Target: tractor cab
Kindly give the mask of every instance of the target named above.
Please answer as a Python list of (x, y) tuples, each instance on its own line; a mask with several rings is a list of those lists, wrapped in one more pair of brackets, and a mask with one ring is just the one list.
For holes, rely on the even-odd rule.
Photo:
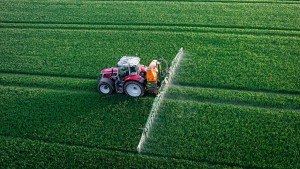
[(125, 76), (132, 75), (137, 75), (139, 74), (139, 70), (140, 64), (139, 66), (140, 58), (138, 57), (133, 57), (123, 56), (120, 60), (117, 65), (118, 67), (119, 72), (120, 70), (120, 75), (124, 76), (125, 74)]

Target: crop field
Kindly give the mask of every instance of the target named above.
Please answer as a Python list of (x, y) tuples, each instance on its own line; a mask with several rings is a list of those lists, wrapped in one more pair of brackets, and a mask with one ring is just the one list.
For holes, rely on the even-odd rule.
[[(300, 75), (300, 2), (285, 0), (191, 0), (164, 1), (152, 0), (119, 1), (23, 0), (1, 0), (0, 6), (0, 166), (4, 168), (190, 168), (300, 168)], [(163, 101), (145, 144), (139, 155), (136, 150), (141, 134), (140, 128), (145, 126), (155, 95), (147, 94), (141, 98), (131, 98), (123, 94), (103, 95), (98, 94), (97, 87), (100, 69), (114, 66), (122, 55), (139, 55), (142, 64), (148, 65), (152, 60), (163, 57), (170, 63), (180, 47), (184, 47), (185, 53), (174, 78)]]
[(264, 167), (271, 168), (297, 168), (299, 165), (299, 133), (298, 128), (300, 127), (299, 118), (299, 112), (295, 111), (281, 110), (274, 110), (262, 108), (255, 108), (232, 105), (180, 100), (167, 99), (164, 105), (161, 109), (160, 116), (156, 121), (156, 125), (152, 131), (152, 136), (148, 141), (144, 151), (151, 153), (155, 152), (166, 156), (175, 157), (192, 160), (200, 160), (214, 162), (222, 164), (251, 168), (260, 168)]

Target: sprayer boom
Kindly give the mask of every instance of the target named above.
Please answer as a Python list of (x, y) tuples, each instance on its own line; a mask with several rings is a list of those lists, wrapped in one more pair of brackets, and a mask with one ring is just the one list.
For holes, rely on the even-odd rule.
[(180, 61), (184, 54), (184, 51), (182, 47), (178, 52), (176, 56), (173, 60), (171, 65), (169, 69), (167, 69), (166, 75), (161, 83), (161, 85), (158, 90), (159, 91), (154, 100), (152, 106), (151, 110), (146, 123), (145, 126), (142, 131), (142, 135), (139, 143), (137, 149), (138, 153), (141, 153), (143, 146), (146, 140), (146, 138), (148, 138), (151, 127), (154, 121), (156, 116), (158, 113), (159, 107), (161, 104), (165, 95), (165, 93), (167, 93), (170, 82), (171, 82), (174, 75), (177, 67), (178, 67)]

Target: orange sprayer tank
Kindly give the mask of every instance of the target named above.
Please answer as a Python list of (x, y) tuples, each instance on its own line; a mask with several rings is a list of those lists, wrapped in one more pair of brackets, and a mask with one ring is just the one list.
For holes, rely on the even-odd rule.
[(156, 76), (158, 76), (158, 72), (157, 65), (158, 61), (157, 60), (153, 60), (150, 64), (147, 70), (146, 74), (146, 78), (148, 82), (156, 82), (158, 77)]

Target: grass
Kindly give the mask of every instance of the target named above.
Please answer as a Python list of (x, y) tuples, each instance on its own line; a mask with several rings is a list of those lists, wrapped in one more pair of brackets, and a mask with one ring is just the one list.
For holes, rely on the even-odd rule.
[(166, 24), (177, 25), (193, 25), (219, 27), (231, 27), (254, 28), (299, 30), (299, 21), (300, 16), (298, 4), (270, 3), (248, 3), (196, 2), (184, 2), (172, 1), (168, 2), (162, 1), (135, 1), (131, 2), (125, 1), (112, 2), (106, 1), (77, 1), (75, 2), (67, 0), (67, 1), (25, 1), (11, 3), (11, 1), (2, 1), (0, 5), (0, 20), (5, 21), (11, 21), (53, 23), (88, 23), (105, 24), (109, 23), (116, 24), (137, 24), (162, 25)]
[(27, 168), (64, 168), (67, 166), (73, 168), (123, 168), (124, 166), (132, 168), (164, 168), (168, 167), (181, 168), (212, 168), (210, 169), (224, 168), (220, 165), (215, 165), (215, 166), (204, 163), (172, 159), (160, 157), (142, 156), (130, 153), (113, 151), (108, 151), (95, 148), (89, 148), (78, 146), (73, 146), (61, 144), (55, 144), (24, 139), (19, 139), (0, 137), (0, 163), (3, 168), (18, 168), (21, 166)]
[[(112, 31), (99, 31), (53, 30), (47, 30), (41, 31), (33, 29), (26, 30), (14, 29), (1, 29), (2, 39), (0, 56), (2, 61), (0, 71), (5, 72), (10, 72), (25, 73), (47, 75), (55, 75), (72, 77), (97, 78), (100, 70), (106, 67), (111, 67), (115, 65), (121, 56), (126, 55), (134, 55), (138, 53), (141, 58), (141, 63), (148, 64), (151, 60), (162, 56), (169, 60), (174, 56), (180, 47), (181, 43), (175, 35), (159, 33), (139, 32), (139, 33), (128, 31), (124, 32)], [(165, 43), (164, 39), (169, 39), (171, 43)]]
[[(67, 167), (89, 168), (93, 167), (106, 168), (248, 168), (300, 168), (297, 158), (299, 154), (299, 103), (300, 85), (299, 14), (299, 1), (293, 1), (257, 0), (177, 1), (71, 1), (2, 0), (0, 4), (0, 124), (0, 166), (7, 168), (63, 168)], [(135, 150), (141, 134), (139, 128), (144, 126), (153, 100), (152, 94), (142, 98), (130, 98), (124, 95), (116, 94), (109, 96), (99, 95), (96, 88), (99, 71), (104, 68), (114, 66), (121, 56), (138, 54), (141, 58), (141, 63), (147, 65), (153, 59), (163, 57), (170, 62), (180, 47), (184, 47), (187, 53), (180, 65), (178, 73), (161, 108), (153, 129), (142, 155), (138, 155)]]
[(65, 77), (41, 75), (19, 74), (4, 73), (0, 73), (0, 84), (6, 86), (11, 86), (32, 87), (51, 89), (64, 90), (93, 92), (93, 93), (97, 92), (98, 88), (97, 90), (98, 81), (95, 77), (95, 79), (88, 79), (69, 77)]
[(235, 90), (231, 90), (212, 88), (200, 88), (185, 86), (179, 86), (173, 85), (175, 86), (170, 87), (168, 93), (168, 97), (173, 99), (186, 100), (201, 102), (209, 102), (225, 104), (241, 105), (248, 106), (267, 108), (288, 109), (300, 110), (300, 97), (297, 95), (291, 95), (272, 93), (257, 92), (245, 91)]
[(146, 143), (144, 153), (156, 153), (166, 155), (172, 157), (180, 157), (186, 159), (190, 159), (213, 162), (219, 164), (232, 165), (249, 168), (299, 168), (298, 162), (300, 134), (297, 129), (300, 127), (299, 118), (299, 112), (283, 110), (275, 110), (256, 108), (252, 108), (228, 105), (223, 105), (190, 101), (183, 101), (167, 99), (164, 103), (157, 118), (149, 139)]
[(299, 94), (300, 90), (299, 86), (300, 80), (299, 76), (300, 72), (299, 61), (300, 51), (298, 47), (300, 42), (300, 38), (280, 37), (274, 37), (268, 36), (264, 37), (248, 36), (215, 35), (209, 37), (201, 38), (197, 37), (199, 43), (190, 44), (189, 49), (193, 49), (193, 52), (187, 54), (181, 65), (181, 70), (187, 70), (185, 71), (178, 71), (177, 77), (174, 82), (177, 84), (204, 87), (213, 87), (232, 89), (241, 89), (259, 91), (270, 91), (282, 93), (290, 93)]
[[(129, 98), (124, 95), (100, 96), (97, 92), (91, 93), (77, 91), (73, 92), (60, 90), (53, 90), (33, 88), (5, 87), (1, 85), (0, 94), (1, 101), (0, 122), (1, 124), (0, 135), (14, 137), (27, 138), (49, 142), (102, 148), (123, 149), (134, 151), (141, 132), (137, 129), (142, 126), (148, 115), (148, 111), (151, 105), (152, 97), (146, 97), (138, 99)], [(127, 110), (130, 106), (130, 111)]]
[(140, 53), (142, 62), (147, 65), (153, 59), (161, 57), (171, 60), (177, 51), (182, 46), (187, 46), (186, 51), (192, 51), (182, 63), (182, 70), (193, 70), (192, 74), (188, 71), (180, 71), (176, 83), (185, 85), (230, 88), (236, 88), (254, 90), (261, 90), (274, 91), (286, 93), (299, 93), (299, 86), (300, 80), (298, 74), (300, 74), (299, 63), (299, 38), (295, 37), (241, 35), (206, 33), (183, 33), (162, 32), (142, 31), (138, 32), (124, 31), (112, 31), (104, 30), (100, 31), (48, 30), (40, 31), (33, 29), (26, 30), (18, 29), (4, 29), (2, 31), (4, 40), (1, 44), (1, 56), (0, 71), (4, 72), (67, 76), (70, 77), (97, 78), (102, 68), (114, 66), (120, 57), (125, 53), (129, 55)]

